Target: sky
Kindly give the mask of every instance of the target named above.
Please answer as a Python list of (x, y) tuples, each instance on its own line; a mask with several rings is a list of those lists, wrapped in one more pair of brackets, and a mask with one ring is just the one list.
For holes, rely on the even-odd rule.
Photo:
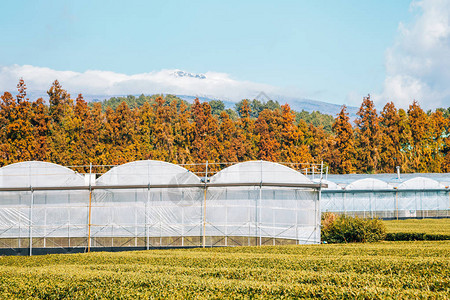
[(379, 107), (390, 100), (400, 107), (407, 107), (415, 98), (424, 108), (449, 107), (450, 100), (450, 0), (309, 1), (47, 1), (30, 1), (1, 1), (0, 6), (0, 91), (13, 91), (20, 77), (24, 79), (30, 91), (46, 91), (56, 78), (72, 95), (80, 93), (104, 95), (169, 93), (211, 97), (234, 101), (255, 97), (262, 91), (276, 100), (285, 96), (311, 99), (340, 104), (359, 105), (363, 97), (370, 93)]

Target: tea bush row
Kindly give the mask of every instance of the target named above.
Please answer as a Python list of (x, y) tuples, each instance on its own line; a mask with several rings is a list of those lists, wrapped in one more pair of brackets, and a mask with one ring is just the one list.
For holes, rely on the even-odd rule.
[(386, 227), (382, 220), (367, 218), (361, 218), (343, 215), (338, 216), (332, 213), (326, 213), (322, 216), (321, 229), (321, 238), (324, 243), (340, 243), (363, 242), (375, 242), (384, 240), (389, 241), (417, 241), (450, 240), (450, 235), (446, 234), (435, 234), (416, 232), (390, 232), (386, 233)]
[(387, 233), (385, 239), (387, 241), (424, 241), (443, 240), (450, 240), (450, 235), (438, 234), (415, 233), (411, 232), (398, 232), (396, 233)]
[(99, 253), (64, 255), (52, 255), (32, 257), (0, 257), (0, 299), (137, 299), (141, 298), (160, 299), (226, 298), (241, 299), (274, 299), (316, 298), (331, 299), (356, 298), (364, 299), (399, 298), (407, 299), (426, 298), (445, 299), (450, 293), (449, 281), (450, 275), (450, 241), (392, 242), (353, 244), (247, 247), (202, 249), (182, 249), (113, 253)]

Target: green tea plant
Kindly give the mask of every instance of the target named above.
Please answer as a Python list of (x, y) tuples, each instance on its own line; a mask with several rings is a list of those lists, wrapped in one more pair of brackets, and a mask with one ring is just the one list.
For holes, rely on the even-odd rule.
[(364, 299), (416, 299), (420, 298), (447, 299), (450, 292), (450, 241), (351, 243), (347, 244), (274, 246), (222, 248), (157, 250), (115, 253), (98, 253), (25, 257), (0, 257), (0, 299), (251, 299), (287, 299), (310, 298), (335, 299), (353, 298)]
[(427, 219), (415, 219), (393, 220), (383, 220), (384, 225), (385, 223), (387, 233), (424, 233), (428, 235), (450, 235), (450, 218), (443, 218), (439, 219), (433, 218)]

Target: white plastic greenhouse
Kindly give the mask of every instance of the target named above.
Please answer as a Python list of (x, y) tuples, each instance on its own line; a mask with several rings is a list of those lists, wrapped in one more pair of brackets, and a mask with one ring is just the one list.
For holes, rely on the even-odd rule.
[(302, 244), (320, 243), (320, 212), (329, 212), (370, 217), (399, 218), (449, 217), (450, 207), (450, 174), (404, 174), (402, 178), (392, 178), (393, 174), (361, 175), (329, 175), (329, 180), (316, 178), (312, 181), (306, 176), (295, 170), (280, 164), (262, 161), (254, 161), (235, 164), (223, 169), (210, 177), (206, 174), (201, 178), (183, 167), (160, 161), (137, 161), (112, 168), (97, 179), (91, 174), (80, 174), (66, 167), (44, 162), (22, 162), (0, 168), (0, 254), (23, 254), (100, 250), (145, 249), (164, 247), (232, 246), (249, 245)]
[(0, 168), (0, 252), (6, 254), (24, 254), (62, 252), (77, 252), (93, 250), (147, 249), (157, 247), (223, 246), (313, 243), (320, 243), (320, 183), (314, 183), (297, 171), (279, 164), (261, 161), (240, 163), (226, 168), (209, 178), (200, 178), (181, 166), (158, 161), (137, 161), (112, 168), (95, 181), (87, 180), (81, 175), (68, 168), (46, 162), (26, 162), (14, 164)]
[[(303, 184), (307, 187), (313, 183), (307, 177), (292, 169), (275, 163), (259, 161), (253, 161), (236, 164), (219, 172), (211, 178), (211, 186), (208, 190), (210, 202), (207, 217), (207, 224), (215, 224), (207, 229), (208, 236), (225, 236), (225, 246), (231, 238), (234, 243), (240, 244), (263, 245), (289, 242), (294, 243), (316, 243), (320, 241), (320, 222), (319, 195), (316, 189), (307, 188), (290, 187), (289, 184), (297, 185)], [(248, 237), (256, 237), (256, 239), (250, 240), (241, 239)], [(260, 183), (266, 185), (251, 185), (252, 182)], [(245, 183), (249, 186), (241, 186)]]
[[(321, 191), (322, 196), (321, 207), (321, 212), (329, 212), (352, 215), (371, 217), (390, 218), (404, 218), (445, 217), (449, 217), (450, 207), (450, 192), (449, 187), (433, 179), (419, 176), (403, 181), (398, 178), (386, 181), (370, 177), (371, 178), (358, 179), (350, 183), (338, 185), (329, 181), (323, 181), (329, 185)], [(337, 175), (342, 178), (346, 175)], [(342, 188), (335, 188), (341, 186)]]
[(84, 177), (67, 168), (55, 164), (43, 162), (24, 162), (10, 165), (0, 168), (0, 248), (11, 249), (22, 249), (21, 252), (25, 252), (24, 248), (31, 248), (75, 247), (85, 244), (88, 229), (86, 225), (88, 210), (87, 201), (90, 192), (86, 189)]

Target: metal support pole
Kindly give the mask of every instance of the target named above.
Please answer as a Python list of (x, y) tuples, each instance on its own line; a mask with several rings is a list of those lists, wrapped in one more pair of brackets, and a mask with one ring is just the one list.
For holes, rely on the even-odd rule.
[(258, 198), (259, 203), (257, 203), (257, 225), (259, 241), (259, 246), (263, 245), (262, 244), (262, 238), (261, 221), (261, 208), (262, 190), (262, 185), (260, 185), (259, 190), (259, 200)]
[(344, 215), (346, 215), (346, 205), (347, 195), (347, 191), (344, 191), (343, 196), (343, 207)]
[(322, 182), (323, 178), (323, 161), (321, 161), (320, 174), (320, 184)]
[(396, 218), (398, 221), (399, 216), (398, 205), (398, 192), (395, 193), (395, 197), (396, 213)]
[[(160, 212), (159, 215), (159, 246), (162, 247), (162, 216)], [(159, 207), (163, 206), (162, 205), (162, 199), (163, 199), (162, 195), (162, 191), (160, 188), (159, 199)]]
[(259, 246), (263, 245), (262, 244), (262, 240), (261, 223), (261, 209), (262, 191), (262, 180), (263, 176), (262, 171), (262, 161), (260, 161), (260, 178), (259, 197), (259, 204), (257, 201), (257, 208), (256, 206), (257, 216), (257, 228), (259, 240)]
[(135, 204), (136, 206), (134, 210), (134, 246), (137, 247), (138, 241), (138, 228), (137, 230), (138, 225), (137, 218), (138, 220), (137, 211), (137, 204), (138, 200), (137, 191), (135, 191)]
[[(18, 219), (18, 229), (19, 227), (18, 236), (18, 248), (21, 248), (21, 240), (22, 236), (21, 235), (22, 231), (21, 229), (22, 217), (20, 214), (18, 217), (19, 221)], [(22, 198), (20, 194), (19, 195), (19, 200), (21, 204), (22, 202)]]
[(92, 163), (90, 163), (89, 176), (89, 203), (88, 222), (88, 253), (90, 252), (91, 244), (91, 219), (92, 201), (92, 190), (91, 185), (92, 167)]
[[(228, 246), (228, 205), (228, 201), (226, 201), (225, 204), (225, 246)], [(225, 190), (225, 200), (229, 200), (228, 199), (228, 193), (226, 188)]]
[(320, 174), (320, 185), (322, 183), (323, 177), (323, 161), (321, 161)]
[(421, 212), (422, 219), (424, 219), (424, 214), (423, 203), (423, 199), (422, 194), (421, 192), (420, 197)]
[(296, 209), (295, 212), (295, 229), (296, 241), (296, 245), (300, 244), (299, 243), (298, 230), (298, 210), (299, 212), (298, 204), (299, 198), (297, 190), (295, 190)]
[(205, 172), (205, 179), (204, 194), (203, 213), (203, 240), (202, 245), (204, 249), (206, 246), (206, 208), (207, 190), (208, 172), (208, 161), (206, 161)]
[[(181, 225), (182, 223), (181, 230), (181, 246), (184, 247), (185, 231), (185, 219), (184, 217), (185, 213), (184, 208), (182, 208), (181, 213)], [(183, 203), (185, 199), (184, 196), (185, 192), (186, 191), (182, 190), (181, 199), (181, 200)]]
[(436, 208), (435, 212), (436, 212), (434, 216), (437, 217), (439, 216), (439, 193), (438, 191), (438, 196), (436, 198)]
[(321, 194), (323, 175), (323, 160), (321, 163), (321, 171), (320, 184), (318, 190), (318, 201), (316, 202), (315, 209), (315, 227), (317, 240), (320, 245), (321, 242), (321, 214), (320, 210), (321, 204), (320, 206), (321, 198)]
[(321, 242), (321, 219), (320, 210), (321, 192), (321, 187), (319, 187), (318, 196), (318, 200), (316, 203), (315, 207), (316, 213), (315, 211), (316, 225), (316, 233), (318, 244), (322, 243)]
[(33, 235), (32, 232), (33, 214), (34, 195), (33, 189), (31, 187), (31, 197), (30, 202), (29, 221), (29, 256), (32, 256)]
[(145, 220), (146, 220), (145, 224), (146, 238), (146, 249), (149, 250), (150, 240), (149, 229), (148, 214), (148, 210), (150, 199), (150, 183), (148, 186), (147, 201), (145, 205)]
[[(71, 245), (71, 237), (70, 230), (71, 226), (70, 222), (71, 218), (71, 211), (70, 207), (67, 207), (68, 218), (67, 227), (68, 233), (67, 231), (68, 237), (67, 235), (68, 239), (68, 246), (70, 249)], [(68, 196), (68, 200), (69, 200), (68, 202), (70, 203), (70, 193)]]

